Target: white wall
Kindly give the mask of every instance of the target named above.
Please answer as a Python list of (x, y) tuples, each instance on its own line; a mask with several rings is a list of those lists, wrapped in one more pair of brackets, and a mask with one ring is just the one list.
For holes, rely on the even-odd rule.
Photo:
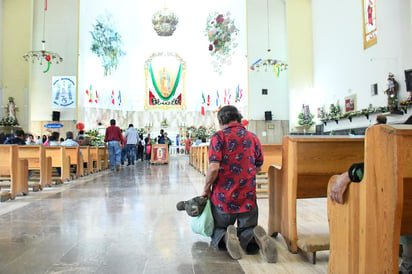
[[(357, 95), (357, 109), (367, 108), (369, 104), (376, 106), (387, 106), (387, 96), (383, 93), (387, 88), (387, 77), (389, 72), (393, 73), (400, 86), (399, 93), (399, 99), (408, 97), (405, 88), (404, 69), (412, 69), (411, 36), (411, 12), (410, 1), (399, 0), (387, 1), (378, 1), (376, 6), (378, 39), (377, 44), (365, 50), (363, 49), (362, 30), (362, 4), (361, 0), (340, 1), (336, 0), (312, 0), (314, 64), (314, 87), (310, 104), (313, 111), (318, 107), (325, 105), (327, 112), (330, 104), (338, 101), (343, 109), (344, 97), (353, 94)], [(370, 86), (374, 83), (378, 83), (378, 96), (371, 96)]]
[[(146, 84), (144, 70), (145, 61), (155, 52), (176, 52), (186, 63), (186, 111), (201, 111), (202, 91), (205, 96), (210, 95), (213, 108), (218, 108), (214, 105), (217, 90), (219, 90), (221, 100), (225, 89), (231, 89), (232, 104), (237, 84), (245, 91), (243, 100), (247, 107), (247, 70), (246, 47), (246, 16), (245, 1), (232, 0), (228, 1), (213, 0), (208, 2), (184, 0), (166, 2), (169, 9), (176, 13), (179, 18), (179, 23), (174, 34), (169, 37), (159, 37), (153, 29), (151, 21), (152, 15), (157, 11), (163, 8), (164, 1), (148, 1), (120, 0), (116, 2), (106, 0), (102, 1), (88, 0), (81, 2), (80, 13), (81, 22), (80, 27), (79, 94), (79, 106), (85, 110), (98, 108), (102, 109), (124, 111), (145, 111), (144, 106)], [(209, 43), (204, 33), (208, 13), (213, 10), (225, 14), (229, 10), (239, 30), (237, 38), (238, 46), (232, 59), (233, 65), (225, 67), (221, 76), (215, 73), (210, 63), (212, 59), (208, 49)], [(102, 68), (99, 58), (90, 50), (92, 25), (96, 23), (96, 19), (107, 13), (108, 10), (111, 14), (115, 28), (122, 36), (126, 55), (121, 57), (117, 70), (111, 75), (104, 77)], [(101, 94), (103, 98), (110, 98), (112, 89), (123, 91), (122, 106), (107, 106), (100, 102), (94, 105), (88, 103), (85, 91), (91, 86)], [(150, 110), (145, 113), (152, 113), (154, 117), (156, 110)], [(158, 112), (168, 112), (163, 109)], [(80, 109), (80, 113), (84, 111)]]
[[(41, 65), (37, 63), (31, 65), (30, 86), (29, 94), (31, 109), (31, 121), (47, 121), (51, 120), (52, 111), (61, 111), (60, 120), (76, 120), (76, 109), (52, 109), (52, 76), (76, 76), (77, 72), (77, 54), (78, 12), (77, 1), (56, 0), (54, 1), (48, 1), (48, 8), (46, 12), (45, 35), (46, 44), (45, 45), (46, 50), (57, 52), (63, 57), (64, 61), (59, 64), (52, 64), (48, 72), (42, 73), (47, 67), (46, 62)], [(34, 17), (32, 43), (33, 50), (41, 50), (41, 41), (43, 37), (43, 23), (44, 1), (34, 1)]]
[[(267, 0), (250, 0), (247, 7), (248, 17), (248, 59), (249, 65), (260, 58), (264, 59), (269, 58), (287, 61), (287, 40), (285, 10), (285, 1), (279, 0), (269, 0), (269, 45), (268, 43)], [(249, 70), (249, 110), (250, 120), (265, 120), (264, 115), (265, 111), (272, 111), (273, 119), (278, 120), (289, 120), (288, 110), (289, 108), (288, 101), (288, 71), (281, 72), (278, 79), (271, 69), (266, 72), (260, 71), (258, 72)], [(268, 89), (268, 95), (262, 95), (262, 89)], [(270, 44), (270, 53), (266, 52)]]
[[(1, 56), (3, 51), (2, 50), (2, 45), (3, 41), (2, 37), (3, 29), (3, 0), (0, 0), (0, 35), (0, 56)], [(1, 62), (3, 62), (0, 59), (0, 90), (2, 90), (3, 84), (3, 78), (2, 67), (3, 67)], [(1, 114), (0, 118), (2, 116)], [(1, 93), (0, 95), (2, 95)]]

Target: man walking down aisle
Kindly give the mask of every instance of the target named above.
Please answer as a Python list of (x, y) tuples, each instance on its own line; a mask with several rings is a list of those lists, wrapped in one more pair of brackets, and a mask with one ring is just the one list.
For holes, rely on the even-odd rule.
[(128, 162), (127, 166), (131, 165), (135, 165), (136, 149), (137, 144), (139, 141), (139, 137), (137, 131), (134, 127), (133, 124), (129, 124), (129, 127), (125, 133), (126, 143), (126, 153), (128, 161)]
[(105, 138), (104, 140), (107, 144), (109, 153), (110, 169), (113, 171), (116, 167), (116, 171), (119, 171), (120, 168), (121, 154), (122, 147), (124, 143), (122, 134), (120, 128), (116, 126), (116, 120), (111, 118), (110, 122), (110, 126), (106, 128)]

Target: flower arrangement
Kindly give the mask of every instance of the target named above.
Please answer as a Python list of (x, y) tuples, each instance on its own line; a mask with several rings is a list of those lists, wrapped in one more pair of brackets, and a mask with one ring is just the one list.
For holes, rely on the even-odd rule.
[(230, 18), (230, 13), (228, 12), (224, 15), (217, 12), (211, 12), (208, 17), (206, 25), (205, 34), (208, 38), (209, 44), (208, 48), (211, 55), (215, 57), (215, 60), (212, 61), (215, 71), (221, 74), (221, 66), (225, 64), (226, 65), (231, 65), (231, 54), (233, 54), (232, 49), (237, 48), (236, 37), (239, 30), (235, 25), (234, 20)]
[(384, 106), (379, 107), (375, 107), (371, 104), (366, 108), (357, 111), (353, 111), (347, 112), (343, 114), (337, 111), (337, 107), (336, 107), (332, 104), (330, 108), (330, 113), (324, 113), (324, 115), (319, 119), (324, 122), (332, 120), (337, 121), (340, 119), (345, 118), (349, 118), (350, 121), (353, 117), (364, 116), (369, 117), (369, 114), (379, 113), (383, 113), (389, 111), (389, 108)]
[(100, 135), (99, 136), (99, 131), (96, 129), (92, 130), (90, 130), (85, 132), (85, 135), (89, 137), (90, 139), (90, 145), (93, 146), (104, 146), (105, 144), (104, 140), (104, 136)]
[(147, 132), (145, 128), (139, 128), (138, 130), (137, 128), (138, 135), (145, 135)]
[(10, 117), (5, 117), (0, 120), (0, 126), (18, 126), (17, 120), (15, 118), (8, 116)]
[(407, 110), (407, 108), (412, 105), (412, 92), (411, 95), (407, 98), (400, 101), (400, 105), (403, 110), (406, 114)]
[(192, 125), (192, 126), (187, 127), (186, 131), (190, 134), (196, 133), (197, 129), (196, 127)]
[(210, 126), (207, 130), (207, 132), (206, 133), (208, 138), (210, 138), (215, 134), (216, 130), (213, 126)]
[(197, 130), (197, 137), (200, 138), (206, 138), (207, 136), (207, 131), (206, 127), (202, 126), (198, 126), (200, 127)]
[(93, 31), (90, 31), (92, 38), (92, 43), (91, 48), (92, 52), (96, 54), (101, 60), (102, 64), (104, 68), (104, 72), (105, 76), (112, 74), (113, 70), (116, 70), (119, 62), (119, 58), (126, 54), (122, 49), (123, 44), (121, 39), (121, 35), (111, 26), (109, 19), (105, 19), (100, 21), (96, 19), (97, 23), (93, 27)]
[(168, 123), (166, 119), (164, 119), (161, 123), (161, 127), (167, 127), (168, 125)]
[(308, 105), (303, 105), (302, 107), (302, 111), (298, 116), (298, 124), (301, 126), (309, 126), (307, 127), (314, 125), (315, 123), (313, 120), (314, 117), (312, 113), (310, 112), (309, 107)]

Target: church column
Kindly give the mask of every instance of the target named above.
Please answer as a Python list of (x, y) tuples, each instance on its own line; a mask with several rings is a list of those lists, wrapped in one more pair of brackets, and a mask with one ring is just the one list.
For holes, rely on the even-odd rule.
[[(288, 69), (289, 79), (289, 110), (290, 130), (294, 127), (297, 121), (297, 116), (301, 108), (301, 102), (298, 98), (304, 98), (304, 92), (308, 92), (313, 86), (313, 50), (312, 27), (312, 23), (311, 0), (286, 0), (286, 7), (287, 32), (288, 38), (288, 61), (289, 65)], [(310, 112), (314, 113), (313, 108)]]
[[(31, 49), (33, 2), (25, 0), (2, 0), (2, 26), (1, 30), (2, 34), (1, 41), (1, 70), (2, 76), (1, 81), (3, 92), (3, 104), (7, 103), (9, 97), (13, 97), (18, 108), (17, 113), (17, 118), (21, 126), (26, 130), (28, 129), (28, 121), (31, 119), (27, 115), (30, 111), (24, 107), (25, 101), (25, 90), (29, 89), (29, 79), (30, 75), (29, 64), (22, 58), (23, 54)], [(3, 107), (0, 111), (4, 112)]]

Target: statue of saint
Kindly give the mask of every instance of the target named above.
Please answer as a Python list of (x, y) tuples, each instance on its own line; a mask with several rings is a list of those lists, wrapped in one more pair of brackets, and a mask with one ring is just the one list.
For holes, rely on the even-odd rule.
[(394, 75), (391, 73), (389, 73), (388, 78), (388, 87), (386, 91), (385, 89), (385, 92), (388, 96), (388, 107), (391, 112), (397, 111), (398, 109), (398, 91), (399, 85), (395, 79), (394, 80)]
[(167, 97), (170, 95), (171, 89), (171, 83), (170, 74), (167, 72), (165, 67), (164, 66), (160, 74), (160, 84), (161, 82), (160, 90), (161, 94), (165, 97)]
[(8, 99), (7, 112), (7, 118), (10, 118), (17, 122), (15, 123), (18, 124), (16, 114), (16, 105), (13, 97), (9, 97)]

